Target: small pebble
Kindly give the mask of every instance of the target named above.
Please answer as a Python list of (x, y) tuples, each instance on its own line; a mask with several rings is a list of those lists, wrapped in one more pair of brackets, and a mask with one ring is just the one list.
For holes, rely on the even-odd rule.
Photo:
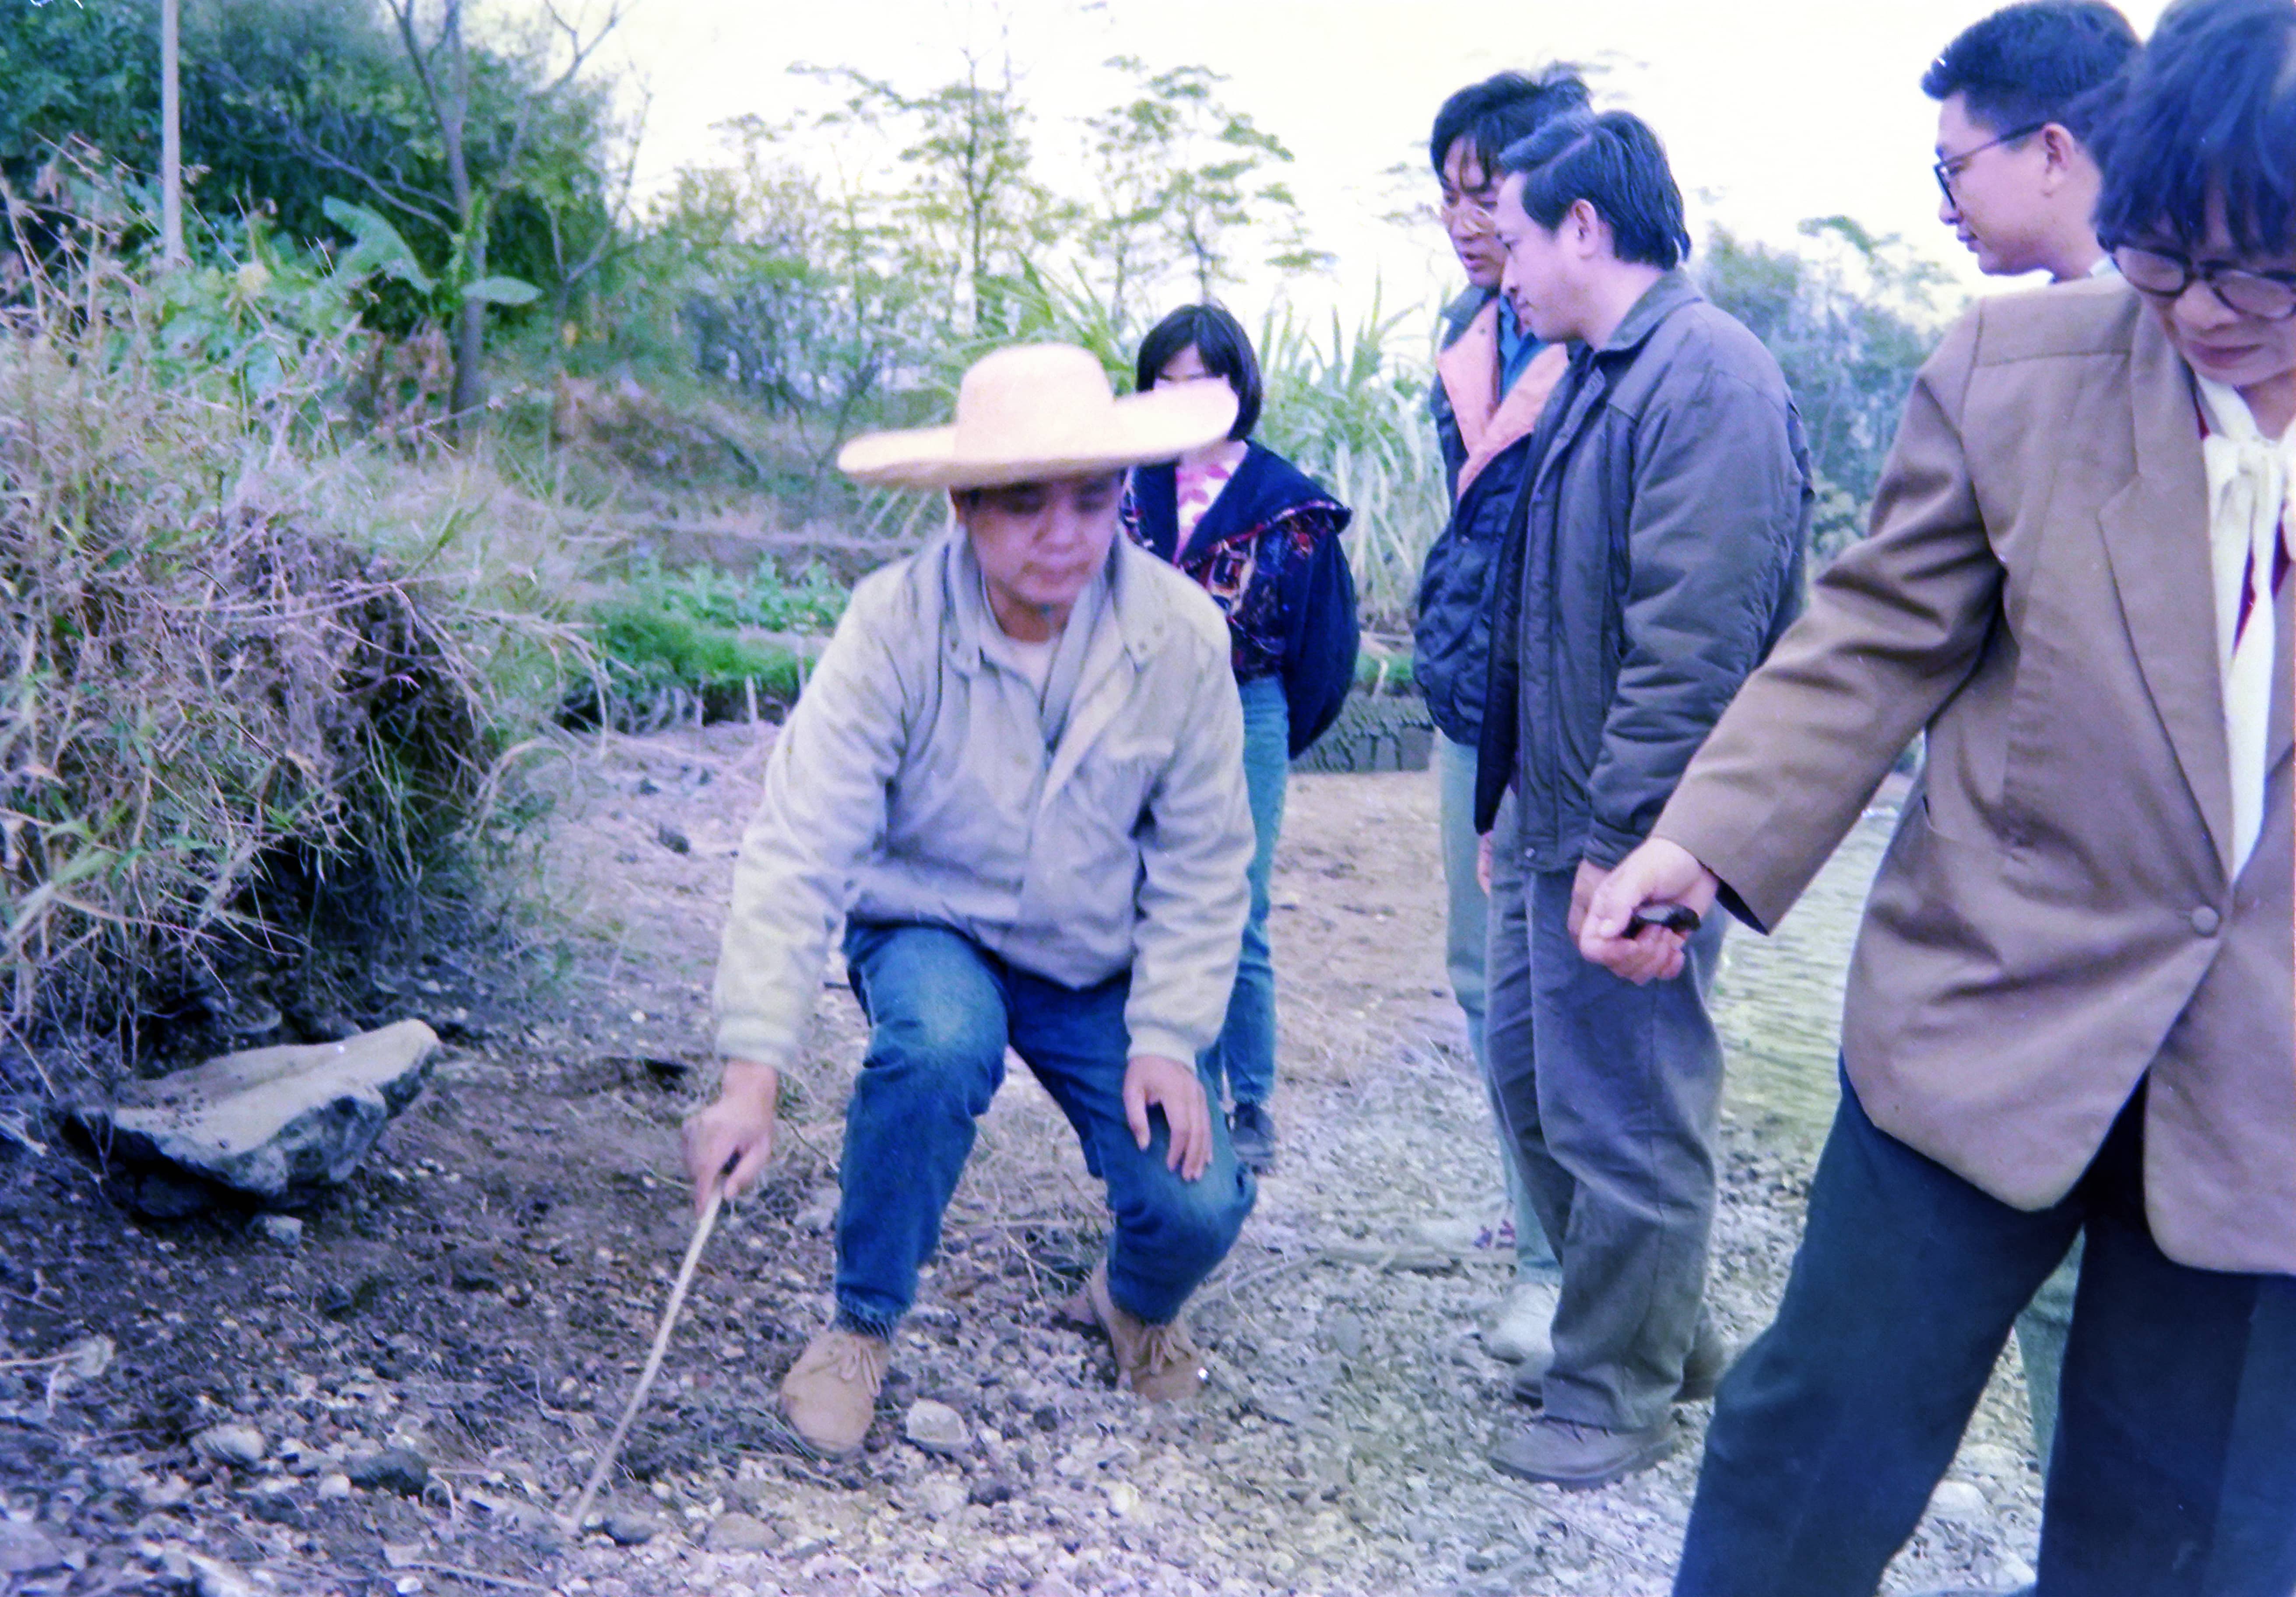
[(706, 1543), (711, 1552), (769, 1553), (779, 1550), (784, 1539), (781, 1532), (770, 1524), (749, 1514), (736, 1511), (723, 1514), (709, 1527)]
[(316, 1496), (321, 1501), (347, 1498), (352, 1494), (352, 1485), (347, 1475), (340, 1472), (330, 1472), (321, 1477), (316, 1488)]
[(904, 1433), (911, 1442), (931, 1453), (947, 1454), (962, 1450), (969, 1442), (969, 1433), (964, 1419), (953, 1409), (934, 1400), (922, 1399), (911, 1405), (904, 1423)]
[(261, 1461), (268, 1451), (263, 1433), (250, 1426), (241, 1424), (222, 1424), (204, 1429), (191, 1439), (194, 1453), (209, 1461), (236, 1467), (250, 1467)]
[(343, 1472), (352, 1485), (368, 1490), (388, 1490), (409, 1496), (420, 1496), (430, 1477), (426, 1459), (406, 1447), (390, 1447), (379, 1453), (349, 1461)]
[(633, 1546), (644, 1544), (660, 1533), (661, 1525), (651, 1517), (631, 1511), (616, 1511), (607, 1514), (601, 1523), (601, 1527), (608, 1536), (619, 1545)]
[(305, 1222), (298, 1217), (281, 1214), (265, 1213), (255, 1217), (252, 1228), (261, 1239), (283, 1250), (293, 1251), (299, 1249), (304, 1239)]
[(1980, 1519), (1987, 1514), (1988, 1506), (1982, 1491), (1972, 1483), (1956, 1480), (1948, 1480), (1941, 1483), (1932, 1494), (1929, 1506), (1930, 1512), (1942, 1519), (1963, 1520)]

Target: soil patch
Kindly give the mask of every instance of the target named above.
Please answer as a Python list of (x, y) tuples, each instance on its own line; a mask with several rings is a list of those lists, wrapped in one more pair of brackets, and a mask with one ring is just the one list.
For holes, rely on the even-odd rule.
[[(863, 1025), (849, 994), (827, 986), (771, 1179), (727, 1213), (611, 1493), (612, 1532), (566, 1541), (546, 1512), (572, 1500), (635, 1378), (689, 1229), (675, 1130), (709, 1085), (707, 991), (733, 860), (772, 729), (735, 724), (644, 738), (594, 737), (550, 775), (560, 805), (543, 860), (545, 888), (574, 926), (554, 1006), (480, 1012), (358, 1177), (304, 1214), (299, 1244), (231, 1214), (162, 1224), (129, 1218), (91, 1169), (28, 1118), (1, 1116), (0, 1563), (23, 1593), (262, 1590), (302, 1593), (1657, 1593), (1666, 1590), (1693, 1478), (1704, 1409), (1684, 1410), (1693, 1445), (1662, 1467), (1598, 1493), (1569, 1494), (1500, 1478), (1481, 1455), (1521, 1414), (1477, 1330), (1510, 1275), (1487, 1251), (1431, 1251), (1419, 1222), (1493, 1210), (1498, 1182), (1488, 1117), (1442, 975), (1433, 779), (1424, 775), (1297, 777), (1276, 869), (1275, 936), (1283, 1009), (1282, 1161), (1236, 1253), (1197, 1300), (1214, 1385), (1190, 1410), (1150, 1412), (1116, 1387), (1106, 1348), (1051, 1321), (1103, 1241), (1100, 1201), (1063, 1121), (1022, 1068), (991, 1109), (864, 1454), (845, 1466), (805, 1458), (774, 1414), (774, 1383), (827, 1313), (835, 1157)], [(2019, 1384), (2004, 1367), (1934, 1511), (1891, 1574), (1890, 1590), (2016, 1584), (2034, 1550), (2038, 1500)], [(1731, 1115), (1711, 1296), (1721, 1323), (1742, 1338), (1767, 1321), (1792, 1253), (1813, 1148), (1808, 1120), (1757, 1101)], [(1827, 1077), (1842, 937), (1741, 941), (1729, 966), (1733, 1055), (1766, 1046)], [(965, 1435), (926, 1451), (903, 1435), (918, 1399), (955, 1410)], [(1855, 908), (1872, 860), (1849, 857), (1827, 880)], [(101, 1372), (47, 1360), (100, 1336), (111, 1345)], [(209, 1438), (226, 1424), (259, 1432), (259, 1459)]]

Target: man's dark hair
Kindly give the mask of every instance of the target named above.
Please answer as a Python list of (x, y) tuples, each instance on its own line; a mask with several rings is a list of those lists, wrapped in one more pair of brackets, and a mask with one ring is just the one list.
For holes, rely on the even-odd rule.
[(1507, 70), (1457, 91), (1446, 100), (1435, 117), (1429, 148), (1431, 165), (1439, 177), (1453, 145), (1464, 139), (1488, 175), (1499, 152), (1535, 132), (1553, 117), (1588, 107), (1588, 88), (1572, 66), (1558, 64), (1543, 69), (1535, 76)]
[(2209, 235), (2210, 196), (2220, 195), (2232, 243), (2245, 256), (2278, 256), (2296, 252), (2296, 6), (2285, 0), (2177, 0), (2163, 15), (2098, 131), (2095, 148), (2103, 179), (2093, 221), (2107, 246), (2159, 240), (2197, 251)]
[(1237, 416), (1228, 435), (1233, 440), (1247, 439), (1257, 424), (1263, 402), (1263, 381), (1255, 352), (1244, 329), (1223, 306), (1210, 302), (1184, 307), (1168, 314), (1143, 339), (1136, 359), (1136, 391), (1147, 392), (1170, 361), (1191, 345), (1196, 347), (1207, 373), (1226, 379), (1238, 397)]
[(2056, 122), (2087, 144), (2098, 108), (2096, 95), (2118, 76), (2140, 46), (2136, 34), (2120, 12), (2102, 0), (2021, 0), (1986, 17), (1963, 31), (1928, 68), (1920, 85), (1926, 95), (1939, 102), (1960, 94), (1970, 119), (1996, 136)]
[(1551, 232), (1576, 202), (1586, 200), (1611, 230), (1614, 251), (1619, 259), (1671, 270), (1691, 251), (1682, 200), (1660, 141), (1646, 123), (1628, 111), (1609, 111), (1599, 116), (1581, 111), (1555, 119), (1531, 136), (1504, 149), (1498, 160), (1502, 175), (1523, 177), (1522, 207), (1527, 215)]

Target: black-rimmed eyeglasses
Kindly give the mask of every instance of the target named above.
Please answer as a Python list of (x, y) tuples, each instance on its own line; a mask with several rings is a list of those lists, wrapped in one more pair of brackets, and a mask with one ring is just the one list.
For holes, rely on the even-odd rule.
[(2028, 137), (2049, 125), (2045, 121), (2017, 128), (2003, 134), (1970, 150), (1941, 159), (1932, 164), (1932, 171), (1943, 196), (1949, 204), (1957, 204), (1953, 185), (1971, 161), (1986, 151)]
[(2282, 320), (2296, 314), (2296, 272), (2255, 271), (2220, 261), (2194, 262), (2170, 252), (2121, 243), (2110, 250), (2116, 267), (2130, 285), (2146, 295), (2172, 301), (2181, 297), (2195, 281), (2203, 282), (2224, 309), (2235, 314), (2264, 320)]

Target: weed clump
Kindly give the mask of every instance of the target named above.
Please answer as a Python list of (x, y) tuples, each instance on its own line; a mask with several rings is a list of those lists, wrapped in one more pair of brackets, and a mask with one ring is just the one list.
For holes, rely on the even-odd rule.
[(541, 621), (494, 608), (422, 570), (436, 551), (396, 558), (373, 534), (374, 486), (330, 439), (331, 410), (363, 334), (348, 312), (299, 330), (267, 314), (268, 269), (140, 279), (97, 244), (60, 267), (45, 266), (0, 317), (0, 1088), (65, 1093), (189, 1048), (336, 1033), (366, 963), (403, 949), (454, 890), (517, 724), (503, 686), (524, 645), (562, 643)]

